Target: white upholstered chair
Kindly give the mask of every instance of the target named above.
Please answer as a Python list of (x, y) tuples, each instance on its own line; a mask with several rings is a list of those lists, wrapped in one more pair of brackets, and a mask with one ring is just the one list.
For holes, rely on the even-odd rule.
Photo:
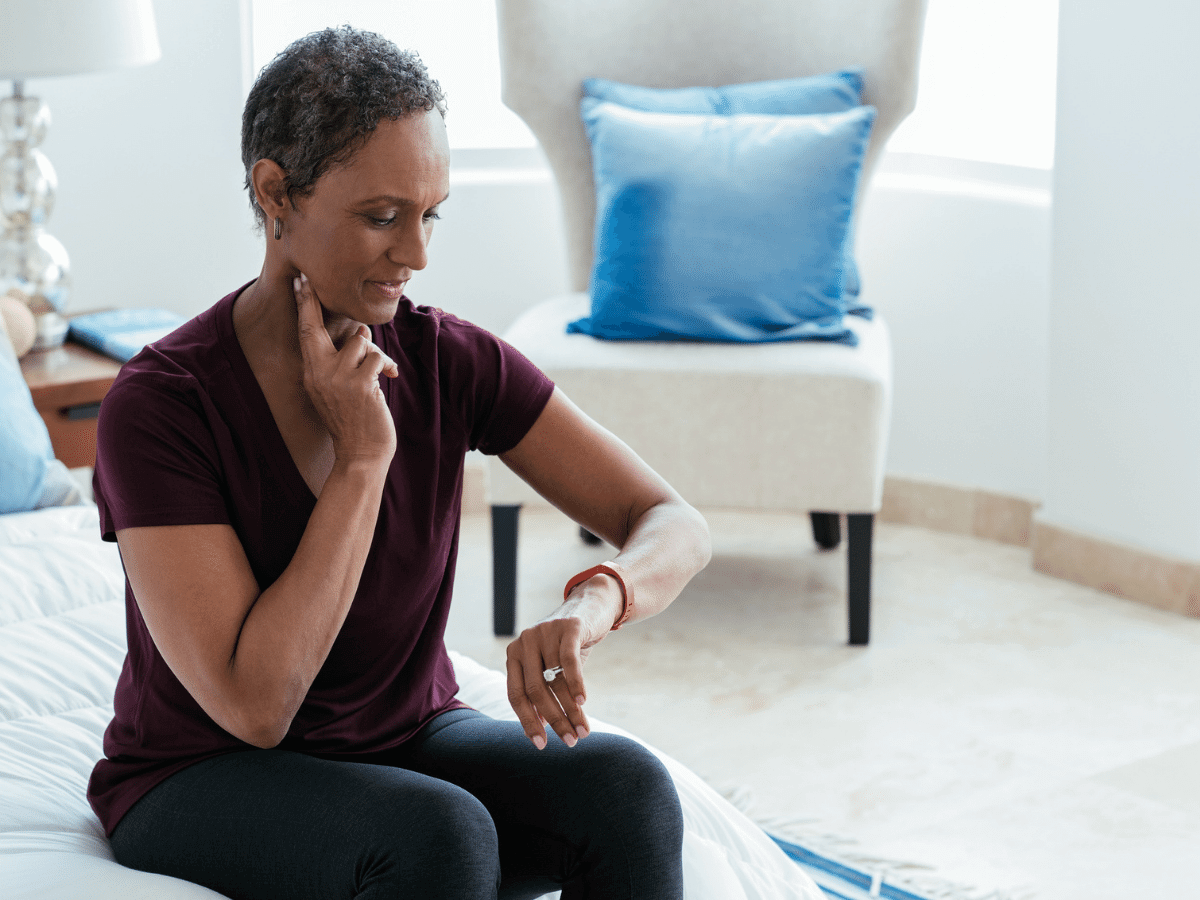
[[(543, 369), (580, 408), (631, 446), (694, 506), (810, 512), (816, 543), (828, 549), (840, 541), (839, 514), (847, 514), (849, 631), (851, 644), (868, 643), (873, 517), (881, 502), (891, 395), (891, 348), (885, 320), (846, 317), (859, 339), (858, 347), (818, 342), (726, 344), (608, 341), (566, 332), (566, 322), (587, 314), (595, 204), (590, 152), (579, 108), (582, 80), (592, 76), (653, 87), (720, 85), (818, 74), (857, 65), (864, 68), (864, 101), (878, 109), (860, 186), (860, 197), (888, 136), (913, 107), (925, 0), (497, 0), (504, 102), (525, 120), (540, 142), (560, 188), (574, 293), (532, 305), (503, 336)], [(512, 634), (515, 622), (517, 524), (520, 506), (535, 495), (496, 458), (489, 458), (489, 499), (492, 509), (496, 634)], [(869, 271), (863, 273), (862, 302), (876, 304)]]

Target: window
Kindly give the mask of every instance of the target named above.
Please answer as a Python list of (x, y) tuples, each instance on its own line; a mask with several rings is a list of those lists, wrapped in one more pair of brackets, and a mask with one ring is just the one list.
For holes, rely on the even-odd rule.
[(345, 23), (382, 34), (400, 47), (415, 49), (446, 92), (450, 111), (447, 122), (451, 146), (456, 149), (493, 148), (531, 148), (537, 144), (531, 132), (500, 100), (499, 58), (494, 0), (343, 0), (334, 7), (328, 0), (252, 0), (252, 61), (255, 74), (293, 40), (316, 30)]
[(917, 108), (895, 133), (888, 145), (890, 151), (948, 157), (1041, 169), (1053, 168), (1054, 144), (1058, 0), (929, 0), (921, 63)]
[[(929, 0), (917, 108), (895, 133), (888, 147), (893, 151), (1044, 169), (1051, 169), (1053, 161), (1058, 0)], [(532, 148), (537, 142), (520, 119), (501, 103), (495, 8), (493, 0), (342, 0), (332, 15), (330, 0), (253, 0), (253, 64), (255, 73), (296, 37), (343, 21), (381, 33), (400, 46), (415, 48), (447, 92), (450, 109), (448, 122), (451, 145), (457, 150)]]

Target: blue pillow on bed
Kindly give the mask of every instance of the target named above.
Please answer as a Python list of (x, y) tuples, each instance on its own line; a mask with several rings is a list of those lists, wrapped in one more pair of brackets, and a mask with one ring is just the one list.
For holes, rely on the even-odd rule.
[(863, 158), (876, 112), (872, 106), (821, 115), (699, 115), (646, 112), (586, 97), (581, 108), (591, 146), (597, 195), (594, 265), (591, 282), (592, 315), (570, 323), (567, 330), (612, 339), (768, 342), (809, 338), (855, 344), (855, 335), (844, 323), (844, 255)]
[[(863, 70), (860, 66), (834, 72), (805, 77), (729, 85), (718, 87), (693, 87), (670, 89), (650, 88), (597, 78), (586, 79), (583, 83), (584, 96), (650, 112), (723, 115), (738, 114), (797, 115), (844, 112), (862, 104)], [(852, 254), (853, 234), (847, 240), (843, 292), (848, 299), (851, 312), (870, 318), (871, 309), (852, 302), (860, 294), (860, 280), (857, 266)]]
[(0, 326), (0, 514), (24, 511), (52, 505), (67, 505), (79, 502), (80, 494), (64, 465), (55, 458), (46, 425), (36, 409), (5, 330)]

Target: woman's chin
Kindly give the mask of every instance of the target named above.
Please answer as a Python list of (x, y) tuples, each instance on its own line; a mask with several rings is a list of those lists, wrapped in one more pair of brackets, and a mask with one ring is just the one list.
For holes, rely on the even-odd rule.
[(339, 304), (337, 308), (326, 306), (327, 324), (331, 324), (329, 319), (338, 318), (372, 326), (382, 325), (393, 320), (396, 314), (399, 302), (381, 298), (377, 296), (363, 296), (350, 303)]
[(398, 301), (392, 301), (384, 304), (371, 304), (369, 308), (370, 316), (359, 319), (365, 324), (373, 326), (386, 324), (394, 319), (398, 308)]

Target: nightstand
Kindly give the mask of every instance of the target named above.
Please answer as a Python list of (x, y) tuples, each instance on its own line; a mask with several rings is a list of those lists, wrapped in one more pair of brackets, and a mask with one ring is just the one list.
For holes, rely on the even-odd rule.
[(47, 426), (56, 457), (69, 467), (94, 466), (96, 450), (96, 427), (100, 403), (120, 370), (121, 364), (110, 358), (68, 341), (60, 347), (26, 354), (20, 361), (21, 370), (29, 386), (34, 404)]

